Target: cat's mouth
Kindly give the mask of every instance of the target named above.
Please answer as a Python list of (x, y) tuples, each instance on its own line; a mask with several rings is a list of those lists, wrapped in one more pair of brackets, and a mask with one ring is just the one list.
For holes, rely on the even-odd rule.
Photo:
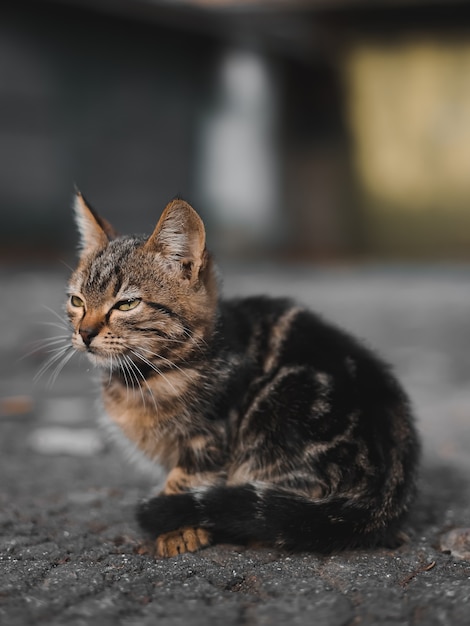
[[(140, 362), (129, 353), (125, 352), (110, 352), (90, 346), (84, 352), (89, 360), (95, 367), (109, 371), (120, 372), (124, 369), (126, 371), (134, 370), (135, 371), (146, 369), (144, 364)], [(142, 372), (138, 375), (141, 376)]]
[(87, 348), (85, 351), (86, 356), (91, 362), (95, 366), (109, 369), (111, 365), (112, 361), (112, 357), (110, 355), (106, 355), (101, 353), (97, 350), (92, 348)]
[(166, 358), (159, 354), (141, 346), (120, 343), (119, 350), (117, 344), (111, 345), (101, 345), (101, 342), (92, 341), (87, 345), (75, 335), (72, 340), (73, 348), (78, 352), (85, 355), (94, 367), (107, 370), (109, 372), (123, 372), (131, 378), (136, 376), (140, 379), (146, 378), (150, 374), (154, 372), (158, 374), (164, 369), (173, 367), (173, 363)]
[(85, 355), (94, 366), (108, 369), (113, 367), (113, 361), (116, 361), (116, 368), (117, 366), (117, 361), (120, 355), (101, 350), (102, 349), (92, 345), (86, 346), (77, 344), (75, 341), (73, 346), (76, 351)]

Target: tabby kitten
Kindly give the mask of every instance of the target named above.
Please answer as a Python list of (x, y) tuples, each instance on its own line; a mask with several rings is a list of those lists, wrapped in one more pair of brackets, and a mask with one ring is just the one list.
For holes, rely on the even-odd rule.
[(137, 518), (142, 528), (156, 539), (156, 554), (171, 556), (219, 542), (258, 543), (294, 550), (311, 550), (324, 553), (351, 547), (393, 544), (412, 499), (418, 454), (417, 438), (406, 396), (385, 365), (355, 340), (289, 300), (260, 297), (220, 300), (215, 265), (205, 246), (205, 229), (199, 216), (185, 201), (175, 200), (166, 207), (151, 237), (121, 236), (76, 193), (75, 208), (81, 239), (81, 257), (70, 281), (67, 311), (73, 329), (72, 344), (102, 370), (102, 396), (107, 413), (142, 454), (164, 467), (168, 474), (162, 492), (137, 506)]

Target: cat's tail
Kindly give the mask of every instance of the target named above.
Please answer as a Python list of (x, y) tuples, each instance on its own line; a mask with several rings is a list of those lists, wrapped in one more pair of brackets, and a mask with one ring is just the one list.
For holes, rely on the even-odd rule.
[(328, 553), (347, 548), (395, 544), (399, 519), (386, 519), (388, 515), (378, 515), (377, 503), (358, 502), (347, 498), (339, 497), (315, 501), (274, 487), (262, 487), (247, 485), (213, 487), (195, 490), (183, 494), (158, 496), (139, 505), (136, 516), (142, 528), (154, 537), (185, 527), (200, 527), (210, 532), (214, 541), (240, 544), (257, 543), (280, 547), (294, 551), (304, 550)]

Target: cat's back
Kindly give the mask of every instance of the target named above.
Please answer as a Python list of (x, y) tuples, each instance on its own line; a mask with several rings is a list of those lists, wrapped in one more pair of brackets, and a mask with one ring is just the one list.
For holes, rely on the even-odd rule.
[[(278, 391), (284, 400), (289, 397), (298, 404), (303, 393), (308, 406), (318, 393), (327, 393), (334, 413), (340, 422), (357, 410), (362, 416), (361, 424), (375, 432), (377, 427), (388, 431), (396, 421), (409, 423), (412, 419), (407, 396), (388, 364), (379, 357), (360, 341), (307, 308), (287, 299), (254, 296), (225, 302), (223, 309), (223, 336), (232, 351), (241, 357), (241, 361), (246, 367), (236, 367), (235, 376), (239, 379), (242, 371), (251, 392), (249, 396), (279, 387)], [(292, 384), (286, 385), (288, 379)]]
[(368, 368), (383, 370), (387, 369), (364, 344), (326, 320), (307, 307), (288, 298), (276, 298), (260, 295), (223, 301), (221, 306), (222, 332), (228, 343), (235, 349), (247, 351), (253, 359), (263, 361), (265, 370), (272, 369), (275, 365), (282, 366), (304, 365), (333, 374), (339, 374), (344, 370), (352, 374), (356, 373), (358, 362)]

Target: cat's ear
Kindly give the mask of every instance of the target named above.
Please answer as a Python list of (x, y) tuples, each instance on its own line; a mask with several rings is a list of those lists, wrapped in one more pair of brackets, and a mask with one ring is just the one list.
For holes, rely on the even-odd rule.
[(117, 234), (113, 227), (103, 218), (96, 213), (87, 202), (79, 190), (75, 190), (74, 207), (75, 217), (80, 236), (80, 252), (85, 253), (104, 248), (108, 244), (110, 240), (116, 238)]
[(177, 199), (169, 203), (166, 207), (154, 231), (145, 244), (146, 249), (158, 253), (180, 272), (183, 278), (192, 280), (197, 278), (206, 258), (205, 245), (205, 230), (202, 220), (193, 208), (185, 201)]

